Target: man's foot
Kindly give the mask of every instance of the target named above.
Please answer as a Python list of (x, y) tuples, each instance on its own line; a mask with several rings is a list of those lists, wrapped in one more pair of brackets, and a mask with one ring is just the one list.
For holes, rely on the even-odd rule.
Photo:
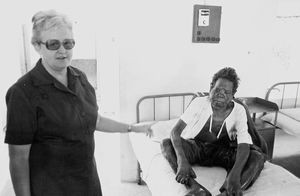
[(227, 196), (227, 192), (225, 191), (221, 193), (215, 196)]
[(199, 184), (197, 185), (193, 185), (193, 186), (189, 188), (189, 192), (184, 196), (212, 196), (210, 192), (205, 188)]
[[(230, 195), (226, 192), (228, 191), (224, 191), (224, 192), (219, 193), (221, 194), (219, 194), (215, 196), (228, 196)], [(243, 194), (241, 191), (240, 193), (234, 194), (232, 195), (240, 196), (244, 195)]]

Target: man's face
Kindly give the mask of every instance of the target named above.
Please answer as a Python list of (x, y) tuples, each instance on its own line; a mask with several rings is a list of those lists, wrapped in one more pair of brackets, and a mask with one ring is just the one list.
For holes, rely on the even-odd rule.
[(223, 78), (219, 78), (216, 82), (214, 86), (211, 88), (209, 96), (213, 107), (216, 108), (226, 108), (229, 102), (230, 103), (232, 101), (233, 97), (233, 82)]

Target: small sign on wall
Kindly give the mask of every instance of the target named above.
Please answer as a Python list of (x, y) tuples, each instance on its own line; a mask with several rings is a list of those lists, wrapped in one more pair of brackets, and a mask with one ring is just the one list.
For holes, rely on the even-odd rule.
[(199, 9), (198, 18), (198, 26), (209, 26), (209, 19), (210, 13), (210, 9)]
[(220, 35), (221, 13), (221, 6), (198, 5), (197, 5), (194, 5), (193, 26), (193, 37), (192, 39), (193, 43), (219, 43), (220, 41)]

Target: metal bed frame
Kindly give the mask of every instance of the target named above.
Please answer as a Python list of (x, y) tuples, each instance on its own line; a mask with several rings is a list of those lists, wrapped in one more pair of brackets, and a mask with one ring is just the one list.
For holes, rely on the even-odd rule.
[[(195, 93), (187, 92), (185, 93), (176, 93), (162, 94), (150, 95), (142, 97), (139, 99), (136, 105), (136, 119), (137, 123), (148, 121), (169, 120), (173, 118), (179, 117), (178, 115), (174, 116), (172, 116), (172, 112), (171, 110), (172, 108), (175, 104), (173, 106), (172, 101), (176, 98), (181, 98), (181, 102), (179, 99), (179, 101), (181, 105), (181, 114), (183, 113), (191, 101), (191, 100), (197, 96), (203, 96), (208, 94), (206, 93)], [(157, 113), (157, 109), (156, 107), (158, 103), (163, 100), (166, 101), (167, 108), (167, 115), (168, 116), (163, 119), (159, 118), (158, 119), (156, 115)], [(150, 114), (150, 118), (142, 119), (141, 118), (142, 113), (140, 112), (144, 109), (142, 109), (141, 105), (147, 101), (151, 101), (147, 104), (152, 108), (152, 111), (147, 111), (147, 113), (153, 113), (151, 114), (153, 115)], [(142, 171), (140, 166), (138, 162), (138, 183), (139, 185), (143, 183), (141, 177)]]
[(137, 123), (139, 123), (146, 120), (141, 120), (141, 104), (145, 102), (147, 100), (152, 100), (152, 104), (150, 103), (151, 104), (153, 109), (152, 114), (152, 119), (147, 119), (147, 122), (149, 120), (157, 121), (155, 120), (163, 120), (161, 119), (157, 119), (156, 116), (156, 105), (158, 101), (163, 99), (166, 100), (167, 100), (168, 115), (167, 120), (170, 120), (171, 118), (171, 111), (172, 105), (171, 103), (173, 98), (177, 97), (181, 97), (182, 99), (182, 103), (181, 101), (182, 107), (182, 113), (184, 112), (189, 103), (194, 97), (199, 96), (195, 93), (191, 93), (187, 92), (189, 93), (175, 93), (163, 94), (151, 95), (145, 96), (139, 99), (136, 105), (136, 119)]
[[(298, 103), (299, 89), (300, 81), (294, 81), (292, 82), (280, 82), (273, 85), (269, 88), (266, 94), (265, 99), (268, 100), (273, 101), (275, 100), (270, 100), (272, 96), (271, 95), (272, 91), (277, 90), (280, 96), (280, 100), (276, 100), (276, 102), (279, 107), (279, 109), (288, 108), (293, 108), (300, 107), (300, 103)], [(291, 94), (285, 95), (288, 87), (293, 87), (293, 92), (297, 92), (293, 95)], [(291, 104), (287, 106), (285, 102), (289, 101), (289, 104)], [(290, 96), (291, 95), (291, 97), (286, 97), (289, 96)]]

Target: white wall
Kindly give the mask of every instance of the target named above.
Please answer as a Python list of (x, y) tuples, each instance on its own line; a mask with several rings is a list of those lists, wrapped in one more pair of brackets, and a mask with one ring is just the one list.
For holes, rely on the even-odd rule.
[[(241, 84), (236, 96), (256, 96), (263, 97), (267, 89), (272, 83), (284, 80), (299, 80), (299, 77), (295, 74), (296, 62), (283, 62), (282, 55), (292, 55), (297, 47), (297, 35), (290, 39), (290, 34), (294, 35), (298, 32), (287, 34), (286, 29), (276, 27), (281, 23), (276, 18), (276, 3), (271, 0), (240, 1), (236, 0), (228, 1), (206, 1), (206, 4), (222, 5), (221, 34), (221, 42), (217, 44), (196, 44), (191, 42), (192, 32), (193, 5), (202, 1), (173, 1), (169, 0), (163, 1), (154, 0), (145, 2), (131, 0), (121, 5), (120, 12), (122, 16), (119, 23), (120, 69), (120, 84), (121, 118), (130, 121), (134, 121), (134, 107), (138, 98), (144, 95), (156, 93), (191, 91), (202, 91), (207, 90), (212, 76), (216, 71), (225, 66), (231, 66), (235, 68), (241, 79)], [(286, 24), (284, 28), (290, 28)], [(294, 61), (298, 58), (294, 55)]]
[(0, 160), (0, 175), (1, 173), (0, 182), (0, 195), (2, 195), (2, 187), (6, 186), (9, 178), (8, 167), (8, 159), (7, 146), (3, 143), (4, 139), (4, 133), (3, 129), (5, 125), (5, 115), (6, 111), (5, 100), (5, 96), (7, 88), (21, 75), (20, 63), (21, 49), (20, 51), (21, 33), (21, 29), (17, 27), (16, 23), (17, 21), (14, 16), (6, 9), (1, 4), (0, 17), (0, 24), (2, 25), (0, 33), (0, 43), (2, 43), (0, 47), (1, 68), (0, 87)]

